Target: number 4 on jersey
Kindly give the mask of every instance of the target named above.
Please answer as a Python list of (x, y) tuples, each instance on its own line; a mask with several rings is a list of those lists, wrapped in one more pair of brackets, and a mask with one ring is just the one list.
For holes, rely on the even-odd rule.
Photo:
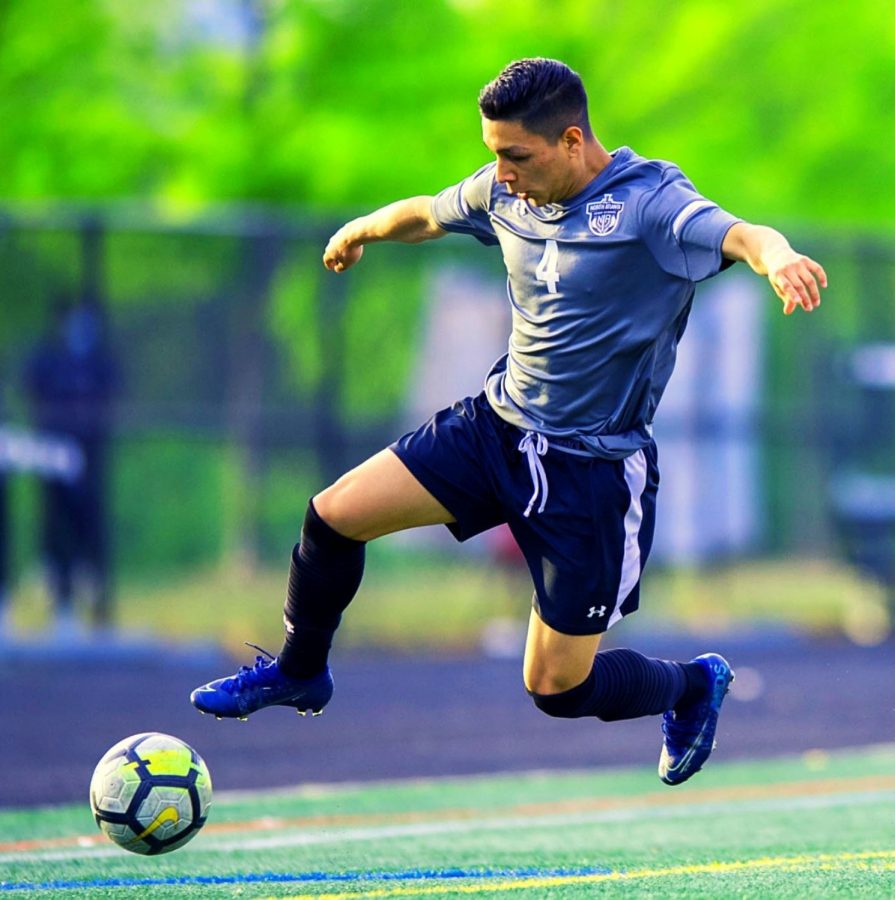
[(557, 284), (560, 279), (558, 267), (558, 246), (556, 240), (547, 240), (544, 252), (535, 271), (536, 279), (546, 284), (548, 293), (552, 295), (557, 293)]

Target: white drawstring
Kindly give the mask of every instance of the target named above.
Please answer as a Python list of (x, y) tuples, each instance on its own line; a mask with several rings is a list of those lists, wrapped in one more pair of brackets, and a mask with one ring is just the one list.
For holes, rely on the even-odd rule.
[(540, 494), (541, 500), (537, 512), (543, 513), (548, 495), (548, 484), (546, 474), (540, 457), (547, 453), (549, 446), (547, 438), (542, 434), (532, 431), (526, 431), (518, 446), (518, 450), (526, 454), (533, 486), (533, 492), (527, 507), (524, 512), (524, 517), (529, 517), (533, 507)]

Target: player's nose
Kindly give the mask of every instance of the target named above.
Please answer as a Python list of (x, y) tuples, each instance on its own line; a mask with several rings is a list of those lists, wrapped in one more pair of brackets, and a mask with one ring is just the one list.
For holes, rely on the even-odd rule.
[(498, 183), (509, 183), (516, 180), (516, 174), (505, 163), (498, 159), (497, 166), (496, 176)]

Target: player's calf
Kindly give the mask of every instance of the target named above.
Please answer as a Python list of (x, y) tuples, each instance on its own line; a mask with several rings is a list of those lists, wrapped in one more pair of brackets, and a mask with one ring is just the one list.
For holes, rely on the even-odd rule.
[(589, 675), (581, 684), (560, 693), (542, 694), (530, 691), (534, 703), (541, 711), (553, 717), (570, 718), (593, 716), (607, 722), (660, 714), (682, 702), (690, 702), (691, 697), (700, 698), (704, 691), (704, 677), (700, 665), (651, 658), (631, 649), (620, 648), (597, 652)]

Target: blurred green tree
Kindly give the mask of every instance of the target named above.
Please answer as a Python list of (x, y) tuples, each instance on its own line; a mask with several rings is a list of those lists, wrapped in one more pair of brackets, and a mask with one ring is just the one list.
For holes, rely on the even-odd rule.
[(516, 0), (511, 9), (496, 0), (255, 0), (201, 5), (162, 0), (144, 6), (97, 1), (15, 0), (0, 8), (0, 198), (153, 197), (184, 208), (217, 201), (262, 201), (322, 209), (368, 207), (408, 193), (434, 191), (485, 161), (475, 107), (476, 92), (509, 60), (526, 55), (560, 56), (581, 72), (591, 92), (594, 127), (609, 147), (627, 142), (643, 153), (677, 160), (704, 191), (745, 216), (881, 230), (895, 218), (895, 186), (893, 9), (888, 0), (860, 0), (847, 6), (804, 0), (757, 0), (736, 6), (703, 0), (621, 4), (588, 0)]
[[(581, 73), (588, 87), (594, 128), (609, 149), (627, 143), (645, 155), (675, 159), (706, 194), (744, 218), (778, 224), (790, 232), (826, 232), (841, 255), (834, 277), (837, 299), (824, 317), (784, 336), (772, 327), (771, 355), (785, 383), (810, 382), (796, 393), (803, 400), (814, 375), (789, 348), (807, 336), (854, 340), (891, 332), (891, 277), (874, 276), (852, 250), (853, 234), (890, 234), (895, 217), (895, 11), (890, 0), (855, 0), (847, 5), (806, 0), (755, 0), (739, 5), (707, 0), (649, 0), (627, 5), (609, 0), (250, 0), (5, 0), (0, 6), (0, 206), (51, 199), (84, 203), (133, 200), (157, 205), (175, 218), (224, 204), (258, 203), (335, 220), (403, 196), (438, 191), (487, 161), (475, 104), (479, 88), (512, 59), (536, 55), (561, 57)], [(313, 241), (289, 249), (270, 280), (253, 286), (239, 240), (223, 237), (202, 241), (127, 232), (107, 235), (104, 276), (114, 303), (187, 305), (225, 296), (253, 300), (271, 294), (262, 324), (278, 337), (299, 389), (313, 393), (327, 375), (324, 337), (332, 331), (326, 279)], [(425, 286), (426, 251), (393, 247), (369, 255), (343, 322), (342, 402), (351, 415), (385, 416), (400, 406), (411, 365), (418, 311)], [(0, 341), (7, 350), (40, 325), (42, 303), (77, 280), (81, 253), (75, 231), (33, 234), (0, 228)], [(132, 459), (134, 497), (142, 491), (146, 472)], [(467, 241), (463, 259), (483, 258)], [(219, 466), (250, 468), (245, 462), (223, 459)], [(245, 479), (253, 497), (258, 483)]]

